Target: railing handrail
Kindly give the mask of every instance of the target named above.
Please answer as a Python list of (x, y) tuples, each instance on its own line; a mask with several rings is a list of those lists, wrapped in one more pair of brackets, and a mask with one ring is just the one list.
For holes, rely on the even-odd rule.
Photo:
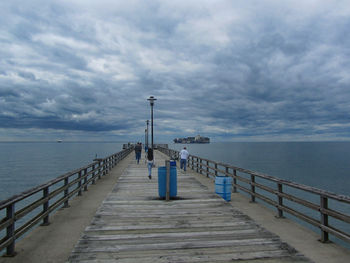
[[(5, 216), (0, 219), (0, 232), (5, 231), (6, 236), (0, 238), (0, 251), (6, 248), (6, 255), (10, 256), (15, 254), (15, 240), (37, 225), (43, 219), (43, 225), (49, 225), (49, 215), (56, 211), (60, 206), (69, 207), (68, 201), (76, 195), (82, 195), (82, 190), (87, 191), (88, 184), (94, 184), (96, 179), (100, 179), (102, 175), (106, 175), (117, 163), (123, 159), (133, 150), (133, 145), (131, 147), (101, 159), (95, 159), (94, 162), (64, 174), (50, 181), (11, 197), (5, 200), (0, 202), (0, 211), (6, 210)], [(43, 193), (42, 197), (38, 197), (33, 201), (16, 211), (16, 204), (21, 201), (33, 196), (41, 192)], [(26, 216), (42, 205), (42, 210), (38, 212), (20, 226), (15, 225), (16, 221)], [(62, 181), (64, 185), (57, 185), (57, 188), (49, 189), (50, 186), (54, 186)], [(48, 203), (52, 199), (54, 199), (54, 203)], [(69, 181), (72, 176), (73, 180)], [(56, 200), (53, 198), (59, 198)]]
[(84, 169), (92, 167), (92, 164), (90, 164), (85, 166), (66, 173), (38, 186), (32, 188), (21, 193), (17, 195), (15, 195), (7, 199), (0, 202), (0, 210), (5, 208), (9, 205), (13, 203), (15, 203), (24, 199), (36, 193), (41, 191), (45, 188), (53, 185), (60, 181), (64, 180), (64, 179), (73, 175)]
[[(279, 183), (298, 189), (310, 192), (311, 193), (321, 195), (332, 199), (350, 204), (350, 196), (337, 194), (329, 191), (314, 187), (298, 183), (272, 176), (260, 173), (260, 172), (255, 171), (227, 164), (220, 162), (214, 161), (194, 155), (189, 155), (188, 159), (189, 158), (198, 158), (202, 160), (203, 161), (208, 161), (214, 164), (231, 169), (256, 176), (265, 179)], [(214, 166), (208, 168), (215, 170)], [(175, 150), (171, 151), (177, 152), (179, 152)], [(201, 165), (205, 166), (205, 164)]]
[[(5, 200), (1, 201), (0, 202), (0, 210), (4, 209), (5, 208), (12, 203), (15, 203), (24, 199), (34, 194), (43, 190), (44, 188), (49, 187), (57, 183), (58, 182), (70, 177), (78, 173), (83, 170), (90, 168), (94, 165), (98, 164), (98, 161), (95, 161), (95, 162), (88, 164), (84, 166), (68, 172), (53, 179), (47, 182), (40, 185), (27, 190), (17, 195), (15, 195)], [(119, 152), (100, 159), (102, 162), (107, 160), (107, 159), (112, 157), (119, 153)]]
[[(208, 178), (210, 175), (214, 177), (218, 175), (231, 176), (233, 179), (233, 192), (237, 192), (237, 188), (250, 195), (252, 203), (257, 198), (277, 208), (278, 213), (277, 217), (282, 218), (284, 211), (305, 221), (321, 229), (321, 241), (326, 243), (329, 239), (327, 234), (331, 234), (350, 243), (350, 234), (344, 232), (330, 225), (328, 217), (332, 217), (345, 223), (350, 223), (350, 216), (339, 211), (333, 210), (328, 207), (328, 198), (350, 205), (350, 197), (346, 195), (341, 195), (317, 188), (293, 182), (264, 174), (235, 166), (203, 158), (193, 155), (189, 155), (187, 165), (201, 174), (205, 172)], [(320, 200), (319, 204), (308, 201), (303, 197), (290, 193), (283, 192), (283, 186), (287, 186), (319, 196)], [(316, 219), (283, 203), (284, 199), (288, 200), (320, 213), (320, 219)], [(179, 158), (179, 151), (166, 148), (158, 147), (158, 150), (171, 157)], [(274, 182), (277, 190), (268, 185), (256, 182), (255, 177), (264, 179), (270, 182)], [(256, 192), (256, 188), (266, 191), (275, 196), (277, 200), (272, 199), (266, 194)], [(237, 174), (237, 171), (250, 176), (250, 179)], [(250, 186), (250, 188), (244, 185), (238, 183), (238, 181)], [(219, 168), (223, 167), (226, 169)]]

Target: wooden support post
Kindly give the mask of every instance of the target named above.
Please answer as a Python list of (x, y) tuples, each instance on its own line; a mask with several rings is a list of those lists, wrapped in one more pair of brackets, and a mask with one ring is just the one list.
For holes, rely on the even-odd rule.
[(196, 171), (198, 174), (199, 170), (199, 159), (200, 158), (196, 157)]
[(82, 175), (82, 170), (80, 170), (78, 174), (79, 181), (78, 184), (77, 189), (79, 189), (78, 194), (78, 196), (81, 196), (82, 194), (82, 188), (81, 190), (82, 183), (82, 179), (81, 181)]
[[(283, 214), (283, 210), (280, 208), (281, 206), (282, 208), (283, 204), (283, 197), (279, 195), (278, 196), (278, 204), (280, 207), (279, 207), (278, 208), (278, 213), (277, 217), (280, 218), (284, 218)], [(281, 183), (278, 183), (278, 193), (283, 193), (283, 187)]]
[(15, 223), (14, 219), (15, 215), (15, 204), (13, 203), (6, 207), (6, 217), (7, 219), (11, 219), (13, 220), (11, 224), (6, 228), (6, 239), (12, 239), (12, 241), (6, 248), (6, 252), (5, 256), (8, 257), (12, 257), (16, 255), (15, 250)]
[(207, 159), (206, 164), (207, 168), (206, 169), (206, 174), (208, 178), (209, 176), (209, 162)]
[(105, 158), (102, 162), (102, 174), (104, 177), (107, 173), (106, 172), (106, 168), (105, 163), (106, 165)]
[[(45, 187), (43, 190), (43, 198), (45, 199), (49, 197), (49, 187)], [(50, 224), (49, 221), (49, 214), (43, 218), (43, 223), (40, 225), (45, 226), (46, 226)], [(43, 205), (43, 213), (48, 212), (49, 208), (49, 200), (47, 200)]]
[[(321, 226), (325, 226), (328, 227), (328, 215), (322, 211), (325, 209), (328, 209), (328, 198), (323, 196), (320, 196), (320, 204), (321, 222)], [(324, 230), (321, 227), (321, 239), (320, 241), (324, 243), (329, 242), (329, 233)]]
[[(191, 156), (192, 166), (192, 170), (194, 170), (194, 158), (195, 157)], [(189, 168), (189, 165), (188, 166)]]
[(233, 171), (233, 192), (236, 193), (237, 193), (237, 172), (235, 168)]
[[(64, 191), (64, 197), (68, 197), (69, 189), (69, 187), (67, 187)], [(63, 208), (67, 208), (69, 207), (69, 203), (67, 198), (64, 203), (64, 204)], [(68, 186), (69, 180), (69, 179), (67, 176), (64, 180), (64, 186)]]
[(88, 191), (87, 182), (87, 172), (88, 174), (87, 169), (88, 168), (84, 169), (84, 177), (85, 175), (84, 179), (84, 183), (85, 187), (84, 185), (84, 191)]
[(254, 186), (255, 180), (255, 176), (251, 174), (251, 193), (252, 191), (251, 196), (251, 200), (250, 202), (254, 203), (255, 201), (255, 184)]
[(102, 171), (101, 168), (103, 169), (103, 167), (101, 167), (101, 160), (100, 162), (99, 160), (98, 165), (98, 179), (102, 179), (101, 178)]
[(218, 176), (218, 174), (217, 170), (218, 166), (216, 162), (215, 165), (215, 176)]
[(92, 165), (92, 185), (96, 184), (95, 183), (95, 165)]
[(202, 164), (202, 159), (200, 159), (200, 174), (203, 174), (202, 167), (203, 169)]
[(169, 201), (170, 199), (170, 161), (168, 160), (165, 161), (166, 167), (166, 201)]

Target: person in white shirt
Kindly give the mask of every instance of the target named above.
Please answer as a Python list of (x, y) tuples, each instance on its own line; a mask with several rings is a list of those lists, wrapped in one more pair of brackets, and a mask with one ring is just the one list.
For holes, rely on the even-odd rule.
[(184, 147), (180, 152), (180, 168), (184, 170), (186, 173), (186, 169), (187, 159), (189, 155), (189, 153), (186, 149), (186, 147)]
[(149, 148), (147, 152), (147, 163), (149, 175), (149, 179), (152, 179), (152, 168), (154, 164), (154, 158), (153, 149), (151, 148)]

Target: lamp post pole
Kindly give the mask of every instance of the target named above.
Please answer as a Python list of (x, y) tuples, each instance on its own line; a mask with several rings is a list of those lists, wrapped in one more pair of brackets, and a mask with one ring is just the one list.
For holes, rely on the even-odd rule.
[(148, 150), (149, 146), (149, 120), (147, 120), (146, 123), (146, 128), (147, 126), (146, 131), (147, 135), (146, 136), (146, 143), (145, 141)]
[(147, 142), (147, 129), (145, 129), (145, 140), (144, 145), (146, 148)]
[(158, 99), (154, 98), (154, 96), (150, 96), (147, 100), (151, 101), (150, 102), (151, 110), (151, 146), (152, 150), (154, 150), (153, 147), (154, 147), (153, 143), (154, 145), (153, 128), (153, 111), (154, 101)]

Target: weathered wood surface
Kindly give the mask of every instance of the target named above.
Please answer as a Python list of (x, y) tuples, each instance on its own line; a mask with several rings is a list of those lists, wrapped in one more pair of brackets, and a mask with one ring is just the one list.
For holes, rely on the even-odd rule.
[[(231, 262), (237, 260), (241, 262), (311, 262), (287, 244), (283, 243), (277, 236), (259, 226), (251, 219), (234, 208), (197, 181), (193, 175), (178, 173), (178, 199), (167, 202), (158, 198), (157, 170), (153, 169), (153, 180), (148, 180), (146, 167), (143, 162), (138, 165), (133, 162), (120, 178), (113, 191), (107, 197), (98, 210), (90, 226), (85, 231), (70, 257), (68, 262), (121, 262), (125, 263), (148, 262)], [(165, 160), (160, 160), (160, 156), (156, 154), (157, 164), (163, 164)]]

